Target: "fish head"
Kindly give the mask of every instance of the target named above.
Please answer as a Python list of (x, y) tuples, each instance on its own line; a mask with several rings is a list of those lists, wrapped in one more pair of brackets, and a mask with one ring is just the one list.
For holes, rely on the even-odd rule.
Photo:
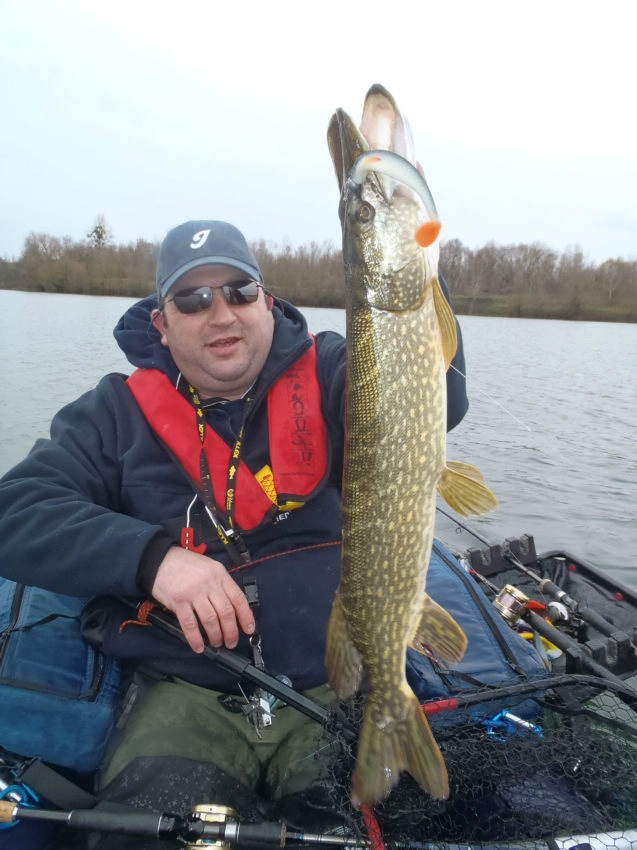
[[(328, 128), (328, 143), (341, 193), (339, 207), (343, 236), (343, 255), (348, 283), (348, 297), (380, 310), (399, 312), (419, 309), (426, 297), (428, 284), (437, 274), (439, 248), (436, 239), (439, 227), (436, 209), (421, 169), (416, 163), (410, 128), (391, 96), (377, 84), (369, 90), (365, 102), (360, 131), (342, 108), (335, 111)], [(435, 233), (433, 241), (424, 248), (418, 237), (425, 226)]]

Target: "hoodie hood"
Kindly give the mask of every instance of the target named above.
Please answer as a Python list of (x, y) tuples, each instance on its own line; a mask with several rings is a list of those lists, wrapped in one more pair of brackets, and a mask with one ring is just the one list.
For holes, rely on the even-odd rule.
[[(173, 384), (177, 381), (179, 371), (168, 348), (161, 343), (161, 336), (151, 322), (152, 311), (158, 307), (157, 296), (153, 294), (137, 302), (120, 318), (113, 332), (116, 342), (131, 364), (137, 368), (150, 368), (157, 369), (166, 374)], [(262, 373), (263, 384), (268, 385), (308, 346), (309, 340), (306, 320), (299, 310), (287, 302), (275, 298), (272, 310), (275, 322), (275, 329), (272, 347)]]
[(153, 326), (151, 320), (152, 313), (158, 306), (157, 296), (153, 294), (136, 303), (128, 309), (120, 319), (114, 329), (113, 334), (118, 345), (132, 365), (138, 368), (153, 368), (162, 371), (174, 382), (177, 378), (178, 370), (168, 348), (162, 345), (160, 333)]

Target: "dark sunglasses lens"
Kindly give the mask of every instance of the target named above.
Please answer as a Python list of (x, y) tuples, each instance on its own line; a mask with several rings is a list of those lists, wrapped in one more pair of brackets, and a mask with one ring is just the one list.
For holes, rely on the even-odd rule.
[[(171, 299), (180, 313), (191, 314), (207, 310), (211, 305), (213, 298), (213, 291), (210, 285), (193, 289), (186, 289), (177, 294)], [(224, 285), (220, 288), (227, 303), (233, 306), (253, 303), (257, 300), (260, 283), (253, 281), (246, 281), (241, 283)]]
[(173, 299), (176, 307), (181, 313), (188, 314), (196, 313), (206, 310), (212, 302), (212, 290), (208, 286), (190, 290), (185, 290), (175, 295)]
[(231, 305), (235, 306), (244, 304), (253, 303), (257, 300), (259, 289), (259, 284), (255, 281), (248, 281), (239, 285), (226, 285), (222, 287), (226, 301)]

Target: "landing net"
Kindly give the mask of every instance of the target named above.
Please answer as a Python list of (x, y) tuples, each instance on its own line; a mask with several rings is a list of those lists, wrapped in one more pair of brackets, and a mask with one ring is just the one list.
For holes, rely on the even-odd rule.
[[(386, 801), (373, 810), (386, 848), (416, 848), (464, 846), (561, 848), (588, 845), (596, 850), (607, 848), (637, 848), (637, 706), (605, 687), (562, 684), (567, 677), (562, 677), (558, 688), (545, 688), (531, 700), (516, 698), (492, 700), (492, 691), (484, 691), (482, 703), (429, 718), (447, 766), (450, 788), (448, 801), (432, 801), (406, 773)], [(354, 763), (354, 747), (343, 740), (343, 757), (333, 770), (334, 809), (342, 814), (347, 831), (366, 839), (363, 818), (349, 806), (350, 778)], [(360, 723), (363, 708), (360, 699), (342, 706), (352, 723)]]

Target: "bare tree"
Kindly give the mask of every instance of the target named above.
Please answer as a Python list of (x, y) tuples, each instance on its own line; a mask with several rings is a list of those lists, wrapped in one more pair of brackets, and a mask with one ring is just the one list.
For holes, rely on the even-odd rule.
[(113, 240), (113, 234), (103, 214), (99, 213), (95, 218), (92, 229), (85, 235), (94, 248), (101, 248), (109, 246)]

